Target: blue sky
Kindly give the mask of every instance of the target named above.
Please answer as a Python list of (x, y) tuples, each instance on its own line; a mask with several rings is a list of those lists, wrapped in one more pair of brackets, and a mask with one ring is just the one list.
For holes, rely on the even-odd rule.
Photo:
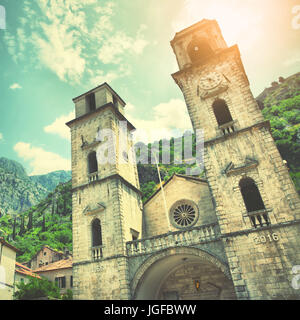
[(280, 76), (286, 77), (300, 71), (300, 29), (295, 26), (295, 6), (300, 6), (300, 0), (212, 0), (208, 1), (196, 0), (118, 0), (113, 1), (95, 0), (0, 0), (6, 12), (6, 30), (0, 30), (0, 98), (0, 155), (18, 161), (23, 164), (29, 174), (41, 174), (60, 169), (70, 169), (70, 143), (68, 129), (64, 124), (74, 116), (72, 98), (106, 81), (127, 103), (126, 109), (128, 117), (137, 128), (164, 128), (159, 134), (166, 138), (174, 128), (187, 129), (191, 127), (181, 92), (170, 75), (178, 69), (170, 43), (176, 32), (204, 18), (217, 18), (228, 46), (238, 43), (254, 97)]

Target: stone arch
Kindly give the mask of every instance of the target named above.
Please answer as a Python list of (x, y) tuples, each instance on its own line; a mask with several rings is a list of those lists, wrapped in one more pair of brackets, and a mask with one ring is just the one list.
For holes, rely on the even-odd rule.
[(244, 177), (240, 179), (239, 184), (240, 190), (243, 197), (247, 212), (251, 212), (259, 210), (264, 210), (265, 206), (261, 196), (261, 194), (257, 185), (253, 179), (249, 177)]
[[(177, 267), (179, 262), (190, 259), (191, 263), (202, 261), (209, 263), (217, 268), (228, 280), (232, 281), (230, 271), (228, 265), (222, 261), (213, 254), (205, 250), (191, 247), (176, 247), (172, 248), (169, 248), (151, 256), (138, 268), (131, 282), (131, 291), (133, 299), (142, 300), (155, 300), (158, 294), (162, 281), (167, 277), (169, 273)], [(157, 273), (159, 277), (156, 276)]]
[(97, 172), (98, 172), (98, 167), (97, 156), (96, 151), (93, 151), (88, 154), (88, 173), (91, 174)]
[(98, 218), (94, 218), (91, 224), (92, 238), (92, 247), (102, 246), (102, 232), (101, 223), (99, 219)]
[(213, 103), (212, 105), (213, 111), (217, 121), (218, 125), (221, 126), (225, 124), (233, 121), (232, 115), (226, 102), (224, 99), (216, 99)]

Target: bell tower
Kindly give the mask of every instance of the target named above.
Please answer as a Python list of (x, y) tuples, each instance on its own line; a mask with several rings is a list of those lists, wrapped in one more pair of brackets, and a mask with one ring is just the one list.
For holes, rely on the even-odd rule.
[(142, 230), (142, 206), (137, 169), (134, 163), (134, 149), (132, 145), (130, 131), (134, 129), (133, 125), (127, 121), (124, 115), (125, 102), (118, 95), (108, 84), (105, 83), (73, 99), (75, 104), (76, 118), (66, 124), (71, 128), (72, 162), (72, 210), (73, 232), (73, 286), (74, 299), (111, 300), (130, 299), (130, 292), (126, 251), (126, 242), (140, 238)]
[(287, 168), (278, 151), (271, 135), (269, 122), (265, 120), (251, 92), (248, 79), (242, 63), (238, 46), (227, 47), (216, 20), (203, 20), (177, 33), (171, 42), (180, 70), (172, 75), (183, 94), (194, 129), (204, 129), (205, 163), (206, 174), (214, 201), (222, 238), (237, 296), (240, 299), (292, 299), (299, 296), (300, 292), (293, 287), (293, 280), (295, 276), (293, 267), (300, 264), (300, 206), (299, 199)]

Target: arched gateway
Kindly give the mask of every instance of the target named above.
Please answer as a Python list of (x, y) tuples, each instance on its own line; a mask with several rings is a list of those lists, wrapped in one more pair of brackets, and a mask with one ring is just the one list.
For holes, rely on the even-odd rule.
[(195, 248), (179, 247), (177, 248), (171, 248), (150, 257), (143, 263), (137, 271), (131, 283), (132, 297), (137, 300), (186, 300), (229, 299), (236, 299), (235, 291), (228, 267), (218, 259), (212, 255), (202, 250)]

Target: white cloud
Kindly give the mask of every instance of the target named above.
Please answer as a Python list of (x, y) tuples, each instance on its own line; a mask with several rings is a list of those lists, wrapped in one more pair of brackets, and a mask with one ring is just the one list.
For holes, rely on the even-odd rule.
[(4, 140), (3, 135), (0, 131), (0, 142)]
[(79, 83), (81, 77), (85, 69), (85, 60), (81, 56), (81, 50), (80, 46), (74, 47), (74, 37), (72, 33), (67, 31), (68, 26), (65, 26), (58, 23), (54, 23), (50, 25), (43, 24), (43, 30), (48, 40), (45, 40), (36, 33), (33, 34), (33, 38), (39, 51), (39, 55), (40, 61), (57, 75), (59, 79), (64, 81), (69, 80)]
[[(130, 74), (130, 66), (125, 66), (127, 57), (141, 54), (148, 43), (144, 38), (143, 33), (145, 26), (141, 25), (135, 35), (128, 35), (126, 30), (120, 30), (118, 26), (113, 23), (113, 17), (117, 11), (115, 3), (109, 2), (100, 5), (98, 0), (86, 0), (82, 1), (76, 0), (53, 0), (49, 1), (39, 0), (35, 2), (24, 0), (24, 10), (26, 18), (20, 19), (21, 28), (17, 26), (15, 34), (5, 33), (5, 39), (8, 50), (16, 63), (25, 59), (26, 53), (26, 62), (37, 68), (46, 67), (57, 75), (60, 80), (74, 84), (83, 83), (88, 86), (90, 81), (97, 84), (104, 80), (110, 82), (116, 79)], [(104, 64), (112, 64), (108, 67), (103, 70)], [(86, 75), (92, 80), (86, 81)]]
[(168, 138), (181, 136), (186, 130), (192, 130), (191, 122), (187, 112), (185, 102), (179, 99), (171, 99), (170, 101), (165, 103), (161, 103), (152, 108), (153, 112), (153, 115), (150, 120), (146, 120), (136, 116), (134, 110), (135, 112), (135, 107), (131, 104), (126, 105), (125, 109), (126, 115), (129, 121), (135, 126), (137, 130), (134, 134), (135, 141), (141, 141), (145, 143), (151, 142), (159, 140), (163, 138)]
[(29, 161), (32, 171), (29, 175), (34, 175), (45, 174), (53, 171), (60, 170), (71, 170), (71, 164), (70, 160), (62, 158), (60, 155), (50, 152), (46, 151), (41, 148), (32, 146), (31, 144), (22, 142), (18, 142), (14, 147), (14, 149), (17, 153), (19, 157), (24, 159), (25, 161)]
[(297, 53), (293, 55), (289, 58), (284, 61), (283, 64), (284, 65), (288, 67), (295, 64), (300, 63), (300, 54)]
[(22, 85), (21, 87), (18, 83), (13, 83), (9, 88), (13, 90), (18, 89), (22, 89)]
[[(140, 31), (135, 39), (126, 35), (122, 32), (118, 31), (104, 43), (99, 52), (98, 57), (104, 64), (119, 64), (122, 60), (124, 54), (141, 54), (148, 43), (147, 41), (141, 38)], [(144, 29), (143, 25), (141, 28)]]
[(75, 112), (73, 111), (67, 115), (63, 115), (59, 117), (51, 124), (43, 128), (46, 133), (56, 134), (65, 139), (70, 140), (70, 130), (66, 125), (67, 122), (75, 118)]

